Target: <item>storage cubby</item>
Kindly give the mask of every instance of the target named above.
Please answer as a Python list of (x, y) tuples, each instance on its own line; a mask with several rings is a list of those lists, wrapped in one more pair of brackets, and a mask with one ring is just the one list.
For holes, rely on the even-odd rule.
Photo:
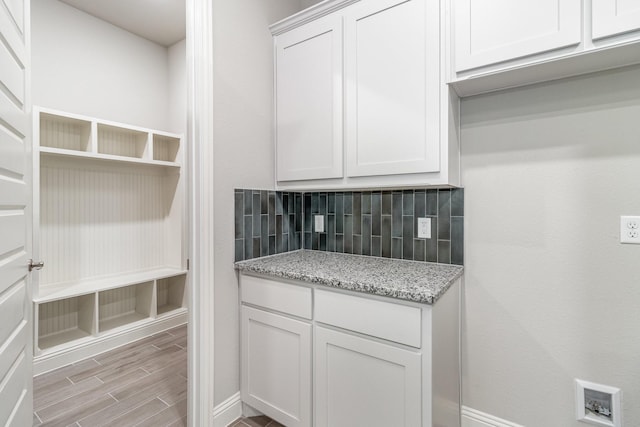
[(149, 134), (146, 132), (98, 123), (98, 152), (101, 154), (129, 157), (142, 159), (146, 157)]
[(176, 276), (157, 280), (157, 312), (158, 316), (183, 308), (185, 306), (186, 294), (186, 275)]
[(38, 349), (45, 350), (60, 345), (67, 344), (80, 339), (90, 336), (95, 333), (95, 294), (89, 294), (60, 300), (43, 303), (38, 305)]
[(40, 146), (46, 147), (84, 152), (91, 152), (91, 122), (69, 117), (65, 117), (44, 113), (40, 113)]
[(153, 134), (153, 160), (172, 162), (176, 162), (180, 146), (180, 139), (178, 138), (162, 135)]
[(115, 289), (106, 290), (99, 293), (99, 330), (101, 333), (145, 319), (149, 318), (151, 314), (151, 307), (153, 287), (153, 281)]

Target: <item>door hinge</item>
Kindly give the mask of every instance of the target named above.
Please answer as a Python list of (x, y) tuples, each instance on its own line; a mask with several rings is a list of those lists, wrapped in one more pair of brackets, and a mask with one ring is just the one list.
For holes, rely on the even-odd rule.
[(28, 263), (28, 269), (30, 272), (34, 270), (41, 270), (44, 266), (44, 261), (34, 262), (31, 258)]

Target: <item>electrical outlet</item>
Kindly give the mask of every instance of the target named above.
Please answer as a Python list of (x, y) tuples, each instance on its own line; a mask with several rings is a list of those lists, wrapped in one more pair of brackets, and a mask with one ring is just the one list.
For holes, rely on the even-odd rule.
[(418, 218), (418, 238), (431, 238), (431, 218), (424, 218), (420, 217), (422, 218)]
[(315, 225), (314, 229), (315, 231), (320, 233), (324, 232), (324, 216), (322, 215), (315, 215), (314, 217)]
[(620, 242), (623, 243), (636, 244), (640, 244), (640, 216), (621, 216), (620, 227)]

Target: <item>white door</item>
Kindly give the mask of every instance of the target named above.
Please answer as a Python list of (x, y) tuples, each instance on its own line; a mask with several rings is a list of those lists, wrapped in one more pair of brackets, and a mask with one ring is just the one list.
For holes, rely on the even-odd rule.
[[(412, 427), (421, 426), (421, 354), (389, 345), (316, 326), (315, 331), (315, 408), (316, 427), (344, 427), (357, 426), (380, 427)], [(431, 419), (423, 425), (431, 425)]]
[(241, 372), (241, 388), (242, 400), (256, 409), (289, 427), (306, 427), (311, 425), (311, 324), (283, 316), (243, 306), (241, 331), (242, 339)]
[(439, 110), (440, 106), (439, 2), (419, 0), (366, 0), (344, 9), (345, 49), (345, 85), (347, 176), (351, 177), (436, 172), (440, 170)]
[(597, 39), (636, 30), (640, 30), (640, 1), (636, 0), (592, 0), (592, 35), (593, 39)]
[(582, 10), (582, 0), (452, 0), (455, 53), (455, 70), (458, 72), (527, 56), (578, 44), (581, 40)]
[(27, 266), (30, 252), (30, 231), (28, 227), (30, 211), (30, 152), (31, 134), (29, 90), (29, 0), (3, 0), (0, 5), (0, 252), (0, 425), (22, 427), (32, 425), (32, 332), (30, 279)]
[(339, 178), (343, 176), (342, 158), (342, 23), (340, 15), (334, 14), (322, 18), (275, 37), (276, 74), (276, 180), (281, 181), (332, 178)]

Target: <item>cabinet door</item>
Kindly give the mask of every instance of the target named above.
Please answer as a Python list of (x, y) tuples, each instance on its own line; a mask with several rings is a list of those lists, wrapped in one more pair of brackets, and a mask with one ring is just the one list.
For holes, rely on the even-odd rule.
[(244, 306), (243, 306), (242, 310), (241, 393), (243, 401), (268, 416), (290, 427), (311, 425), (311, 324)]
[(640, 2), (637, 0), (592, 0), (592, 26), (593, 38), (597, 39), (636, 30), (640, 30)]
[(342, 24), (340, 15), (330, 15), (280, 35), (275, 38), (276, 64), (276, 166), (278, 181), (332, 178), (343, 177), (342, 168)]
[(440, 171), (439, 111), (440, 66), (439, 55), (439, 2), (419, 0), (369, 0), (357, 3), (345, 9), (345, 86), (347, 175), (351, 177), (402, 174)]
[(407, 350), (320, 327), (315, 328), (315, 377), (316, 427), (379, 426), (415, 427), (421, 425), (421, 355)]
[(451, 0), (453, 11), (453, 19), (455, 51), (455, 70), (458, 72), (527, 56), (578, 44), (581, 40), (581, 0)]

